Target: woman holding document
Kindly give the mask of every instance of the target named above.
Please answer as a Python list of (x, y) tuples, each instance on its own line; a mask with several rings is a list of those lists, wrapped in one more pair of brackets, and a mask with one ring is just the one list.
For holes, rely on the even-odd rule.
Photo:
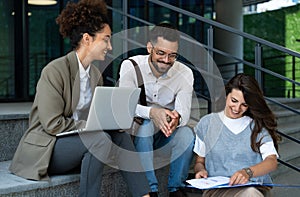
[[(199, 121), (195, 128), (196, 136), (194, 151), (197, 155), (196, 162), (194, 168), (196, 178), (203, 178), (219, 176), (230, 177), (229, 181), (229, 185), (245, 184), (250, 181), (254, 181), (264, 184), (271, 184), (272, 182), (269, 173), (277, 168), (278, 146), (279, 137), (276, 133), (277, 123), (274, 115), (264, 100), (263, 94), (257, 82), (253, 77), (243, 74), (238, 74), (229, 81), (225, 86), (226, 98), (226, 103), (223, 111), (206, 115)], [(231, 187), (224, 189), (212, 189), (204, 190), (203, 196), (208, 197), (239, 196), (244, 197), (249, 196), (254, 197), (261, 197), (270, 195), (269, 187), (257, 186), (247, 187)]]

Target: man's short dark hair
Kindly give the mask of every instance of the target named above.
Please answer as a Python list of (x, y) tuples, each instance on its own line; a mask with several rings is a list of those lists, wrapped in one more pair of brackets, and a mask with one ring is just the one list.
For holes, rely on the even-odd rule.
[(156, 26), (150, 31), (150, 42), (155, 43), (157, 42), (157, 38), (160, 37), (161, 37), (166, 40), (173, 42), (179, 41), (180, 37), (180, 35), (178, 31), (175, 27), (168, 23), (161, 23)]

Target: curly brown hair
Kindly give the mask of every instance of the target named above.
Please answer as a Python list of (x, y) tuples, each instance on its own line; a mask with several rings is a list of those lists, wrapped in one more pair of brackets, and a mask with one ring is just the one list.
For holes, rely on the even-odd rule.
[(234, 77), (226, 84), (225, 89), (227, 95), (234, 89), (240, 90), (243, 94), (246, 103), (247, 103), (248, 107), (247, 111), (243, 114), (251, 117), (254, 121), (254, 128), (252, 128), (251, 141), (251, 147), (254, 152), (259, 152), (259, 148), (261, 144), (261, 138), (259, 142), (256, 142), (257, 137), (264, 127), (268, 131), (273, 140), (276, 150), (278, 150), (278, 141), (280, 141), (280, 137), (277, 132), (277, 124), (276, 117), (267, 104), (264, 98), (264, 95), (257, 82), (254, 78), (246, 74), (240, 73)]
[(83, 34), (87, 33), (92, 36), (95, 36), (95, 33), (99, 32), (106, 26), (104, 25), (109, 25), (109, 21), (107, 15), (107, 10), (106, 3), (102, 0), (82, 0), (77, 3), (72, 2), (68, 2), (66, 6), (62, 11), (60, 15), (56, 19), (56, 23), (60, 26), (59, 30), (61, 34), (64, 38), (69, 37), (71, 43), (72, 49), (76, 49), (78, 46)]

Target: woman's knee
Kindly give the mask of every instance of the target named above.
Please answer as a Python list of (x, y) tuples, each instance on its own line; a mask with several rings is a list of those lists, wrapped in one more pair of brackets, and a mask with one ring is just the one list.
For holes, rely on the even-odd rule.
[(257, 188), (253, 187), (247, 187), (243, 190), (242, 191), (238, 196), (239, 197), (264, 197), (264, 196)]

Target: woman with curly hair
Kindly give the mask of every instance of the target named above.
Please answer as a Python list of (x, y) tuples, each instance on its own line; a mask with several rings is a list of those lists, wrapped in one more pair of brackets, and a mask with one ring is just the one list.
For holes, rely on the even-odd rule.
[[(244, 74), (238, 74), (225, 85), (226, 98), (226, 102), (224, 110), (218, 113), (209, 114), (200, 119), (199, 123), (195, 126), (196, 139), (194, 151), (197, 155), (196, 162), (194, 168), (196, 174), (196, 178), (206, 178), (209, 176), (223, 176), (230, 177), (229, 185), (244, 184), (250, 181), (257, 181), (263, 183), (272, 183), (269, 173), (277, 168), (277, 161), (278, 153), (277, 153), (279, 137), (276, 132), (277, 125), (275, 117), (264, 99), (263, 94), (256, 80), (251, 76)], [(214, 197), (233, 196), (237, 197), (254, 196), (261, 197), (270, 193), (269, 188), (263, 187), (236, 187), (238, 188), (204, 190), (203, 197), (213, 196)]]
[[(28, 179), (37, 180), (42, 180), (49, 179), (49, 175), (58, 174), (64, 174), (80, 169), (80, 181), (79, 196), (100, 196), (101, 190), (101, 184), (103, 169), (112, 150), (113, 144), (119, 147), (119, 149), (135, 152), (131, 137), (125, 132), (110, 131), (98, 132), (89, 132), (86, 134), (81, 134), (69, 135), (61, 137), (55, 137), (60, 133), (85, 127), (87, 116), (95, 87), (103, 85), (102, 77), (100, 72), (91, 62), (95, 60), (104, 60), (108, 51), (112, 50), (111, 41), (111, 31), (107, 15), (107, 11), (105, 2), (100, 0), (82, 0), (77, 3), (69, 2), (66, 7), (57, 18), (56, 21), (60, 27), (60, 32), (63, 37), (70, 39), (72, 50), (66, 55), (52, 61), (43, 69), (36, 88), (36, 94), (30, 114), (29, 123), (29, 127), (23, 136), (20, 142), (10, 167), (10, 171), (17, 175)], [(132, 195), (137, 197), (144, 196), (148, 196), (150, 189), (144, 172), (138, 172), (120, 171), (124, 178)], [(117, 164), (123, 165), (124, 160), (128, 162), (125, 157), (117, 152), (113, 156)], [(86, 140), (82, 139), (90, 140), (91, 143), (86, 144)], [(135, 161), (139, 162), (138, 155)]]

